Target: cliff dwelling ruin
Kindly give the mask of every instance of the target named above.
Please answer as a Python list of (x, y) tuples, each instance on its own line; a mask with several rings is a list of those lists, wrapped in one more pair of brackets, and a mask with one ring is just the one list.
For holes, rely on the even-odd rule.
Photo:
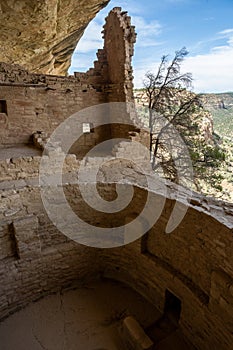
[[(131, 63), (136, 39), (135, 29), (128, 14), (117, 6), (109, 14), (103, 29), (104, 47), (98, 50), (94, 66), (85, 73), (78, 72), (71, 76), (64, 75), (68, 68), (73, 50), (88, 23), (108, 1), (80, 1), (77, 7), (73, 1), (55, 1), (47, 2), (23, 0), (16, 7), (11, 0), (2, 4), (0, 37), (2, 49), (0, 55), (0, 169), (1, 173), (0, 192), (0, 350), (44, 350), (165, 349), (231, 350), (233, 346), (233, 273), (232, 204), (199, 195), (168, 183), (163, 193), (160, 188), (150, 189), (142, 170), (137, 168), (142, 156), (134, 146), (133, 160), (129, 151), (134, 142), (148, 146), (148, 136), (133, 112), (133, 72)], [(73, 212), (95, 229), (112, 229), (116, 227), (130, 227), (133, 232), (123, 231), (119, 241), (114, 236), (108, 245), (98, 241), (84, 245), (71, 237), (81, 230), (73, 224), (70, 238), (61, 232), (51, 218), (41, 194), (40, 172), (43, 155), (53, 164), (48, 173), (54, 180), (57, 169), (56, 159), (62, 159), (62, 183), (65, 196)], [(82, 194), (77, 182), (77, 173), (84, 159), (86, 172), (83, 181), (86, 194), (92, 197), (92, 182), (91, 173), (103, 163), (98, 175), (97, 190), (106, 203), (112, 203), (119, 195), (133, 189), (133, 199), (121, 212), (95, 210), (82, 199)], [(56, 128), (73, 115), (82, 116), (82, 111), (86, 111), (77, 126), (80, 136), (64, 156), (62, 147), (49, 139)], [(143, 211), (149, 197), (152, 204), (150, 210), (155, 210), (162, 203), (157, 220), (152, 225)], [(108, 105), (111, 121), (98, 123), (91, 114), (94, 109), (103, 118), (101, 109), (93, 107)], [(182, 212), (184, 205), (187, 212), (171, 233), (165, 233), (175, 211)], [(50, 196), (58, 218), (64, 215), (57, 193), (51, 191)], [(109, 141), (111, 145), (102, 149), (95, 146)], [(137, 226), (126, 226), (140, 216)], [(72, 127), (65, 132), (68, 139), (72, 137)], [(118, 120), (118, 112), (125, 121)], [(52, 181), (45, 192), (50, 192)], [(27, 22), (32, 30), (27, 32)], [(131, 163), (123, 161), (131, 157)]]

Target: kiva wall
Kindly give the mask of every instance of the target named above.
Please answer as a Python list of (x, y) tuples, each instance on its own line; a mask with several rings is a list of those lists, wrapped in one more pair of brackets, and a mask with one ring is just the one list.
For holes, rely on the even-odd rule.
[[(233, 248), (232, 223), (232, 209), (220, 207), (213, 201), (208, 203), (196, 198), (187, 213), (181, 224), (170, 234), (165, 234), (165, 228), (175, 201), (166, 200), (166, 205), (160, 218), (154, 226), (144, 237), (133, 244), (124, 247), (107, 250), (103, 250), (102, 256), (104, 275), (109, 278), (113, 278), (127, 283), (148, 298), (163, 312), (165, 301), (166, 290), (170, 291), (181, 300), (182, 308), (179, 324), (187, 338), (199, 349), (232, 349), (233, 337), (231, 333), (233, 325), (233, 278), (232, 255)], [(231, 225), (227, 227), (217, 219), (217, 215), (223, 219), (227, 217)]]
[[(141, 293), (162, 311), (165, 303), (165, 291), (169, 290), (181, 300), (182, 310), (179, 324), (184, 333), (198, 349), (230, 349), (232, 342), (232, 309), (233, 295), (232, 244), (233, 246), (231, 217), (232, 206), (222, 203), (221, 207), (217, 206), (218, 202), (213, 200), (207, 201), (198, 196), (194, 196), (184, 220), (171, 234), (165, 234), (165, 228), (175, 201), (167, 197), (162, 214), (158, 220), (145, 236), (135, 242), (119, 248), (101, 249), (87, 247), (74, 242), (59, 232), (49, 219), (42, 203), (36, 175), (27, 186), (21, 186), (21, 179), (8, 182), (8, 188), (1, 191), (0, 268), (1, 281), (0, 296), (1, 303), (0, 312), (1, 318), (41, 296), (65, 286), (71, 286), (85, 282), (100, 275), (125, 282)], [(85, 204), (77, 186), (73, 184), (66, 184), (65, 189), (66, 196), (73, 210), (85, 221), (95, 226), (112, 227), (123, 225), (139, 215), (147, 199), (147, 190), (142, 188), (142, 182), (139, 188), (134, 185), (134, 198), (127, 208), (116, 214), (110, 214), (97, 212)], [(115, 199), (115, 185), (100, 183), (98, 189), (101, 196), (107, 200)], [(66, 173), (72, 173), (72, 168), (67, 167)], [(161, 195), (154, 192), (154, 200)], [(127, 169), (132, 178), (132, 167)], [(124, 168), (124, 177), (127, 177), (127, 172)]]

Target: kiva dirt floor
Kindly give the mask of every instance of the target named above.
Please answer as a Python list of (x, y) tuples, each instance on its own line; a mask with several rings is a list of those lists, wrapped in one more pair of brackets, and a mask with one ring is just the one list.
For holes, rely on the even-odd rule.
[[(119, 330), (123, 318), (128, 315), (133, 315), (145, 330), (156, 322), (161, 316), (157, 309), (136, 292), (122, 284), (111, 281), (98, 281), (81, 287), (74, 290), (63, 290), (62, 292), (51, 295), (32, 303), (25, 308), (9, 317), (0, 323), (0, 349), (5, 350), (122, 350), (126, 350), (125, 344)], [(162, 350), (169, 349), (186, 350), (191, 349), (182, 337), (179, 331), (175, 331), (157, 345), (156, 349)]]

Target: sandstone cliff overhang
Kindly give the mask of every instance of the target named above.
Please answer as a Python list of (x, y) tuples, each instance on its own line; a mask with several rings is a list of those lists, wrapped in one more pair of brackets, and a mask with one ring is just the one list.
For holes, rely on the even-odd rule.
[(28, 0), (14, 1), (10, 0), (8, 1), (2, 1), (0, 5), (0, 19), (1, 23), (0, 30), (0, 44), (1, 48), (0, 57), (0, 61), (9, 63), (22, 65), (31, 72), (61, 75), (65, 75), (70, 65), (72, 54), (85, 29), (89, 23), (102, 8), (106, 6), (109, 0), (48, 0), (44, 1), (40, 0)]

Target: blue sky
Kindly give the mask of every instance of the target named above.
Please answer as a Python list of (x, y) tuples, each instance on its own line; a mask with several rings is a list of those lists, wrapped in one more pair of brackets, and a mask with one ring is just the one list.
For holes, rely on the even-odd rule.
[(143, 83), (143, 77), (147, 71), (156, 71), (160, 58), (164, 53), (172, 56), (175, 51), (185, 46), (190, 53), (183, 64), (183, 72), (192, 72), (194, 80), (193, 84), (195, 92), (214, 92), (233, 91), (233, 0), (126, 0), (111, 0), (107, 7), (100, 12), (87, 28), (74, 53), (70, 70), (70, 75), (75, 71), (84, 71), (93, 66), (93, 62), (96, 58), (96, 51), (103, 46), (101, 32), (105, 17), (113, 7), (118, 6), (127, 11), (132, 18), (132, 24), (136, 26), (137, 40), (133, 62), (135, 82), (135, 87), (141, 87)]

